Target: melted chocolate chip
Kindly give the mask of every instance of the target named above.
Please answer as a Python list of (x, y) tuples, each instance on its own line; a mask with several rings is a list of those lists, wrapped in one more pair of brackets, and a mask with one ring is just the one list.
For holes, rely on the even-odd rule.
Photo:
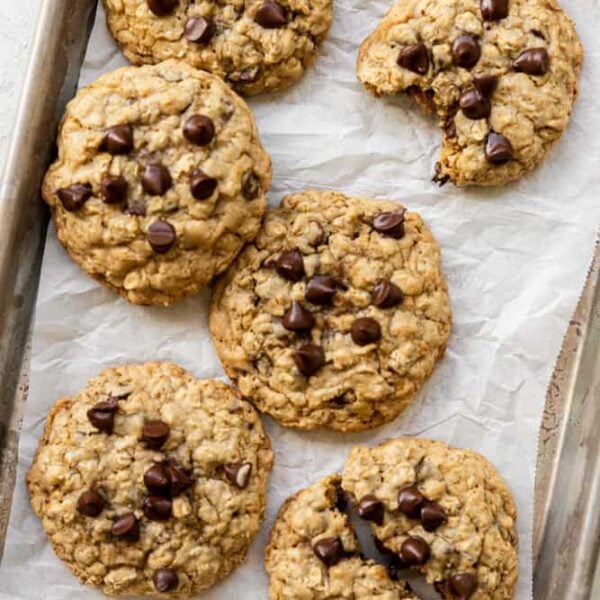
[(391, 308), (403, 302), (404, 296), (400, 288), (390, 281), (386, 279), (379, 279), (376, 283), (374, 287), (371, 299), (372, 304), (381, 308)]
[(153, 196), (159, 196), (165, 194), (172, 186), (172, 179), (169, 170), (161, 164), (148, 164), (145, 168), (142, 174), (141, 179), (142, 186), (145, 192)]
[(398, 65), (420, 75), (425, 75), (429, 69), (429, 57), (427, 47), (422, 43), (405, 46), (400, 52), (397, 61)]
[(459, 105), (462, 112), (468, 119), (477, 120), (487, 118), (491, 112), (491, 104), (489, 99), (481, 94), (477, 89), (473, 88), (464, 92), (461, 96), (459, 101)]
[(127, 196), (128, 184), (124, 177), (118, 176), (114, 176), (106, 175), (101, 182), (101, 194), (104, 201), (108, 204), (112, 204), (119, 203), (125, 200)]
[(304, 376), (310, 376), (317, 372), (325, 363), (325, 357), (323, 349), (321, 347), (314, 344), (306, 344), (299, 347), (295, 352), (293, 358), (298, 369)]
[(443, 507), (436, 502), (432, 501), (426, 500), (422, 506), (420, 516), (422, 525), (425, 530), (432, 533), (434, 531), (443, 524), (447, 522), (447, 517)]
[(179, 579), (177, 574), (173, 569), (167, 568), (160, 568), (155, 571), (153, 575), (153, 583), (156, 590), (160, 593), (165, 593), (175, 591), (179, 584)]
[(373, 226), (376, 231), (386, 236), (397, 239), (401, 239), (405, 234), (404, 227), (405, 213), (404, 209), (399, 211), (382, 213), (376, 216), (373, 221)]
[(303, 261), (303, 257), (298, 248), (291, 249), (293, 250), (282, 253), (276, 261), (275, 268), (278, 274), (284, 278), (293, 281), (299, 281), (304, 277), (305, 273)]
[(383, 525), (384, 515), (384, 504), (373, 495), (369, 494), (362, 497), (357, 506), (357, 510), (360, 517), (365, 520), (374, 522), (379, 525)]
[(504, 164), (514, 158), (514, 152), (511, 142), (504, 136), (494, 132), (490, 132), (487, 137), (485, 145), (485, 155), (488, 161), (493, 164), (500, 165)]
[(448, 585), (448, 589), (452, 595), (452, 596), (457, 598), (457, 600), (468, 600), (474, 593), (478, 585), (477, 575), (470, 573), (457, 573), (449, 577), (447, 581)]
[(508, 16), (509, 0), (481, 0), (481, 10), (484, 21), (493, 21), (500, 20)]
[(115, 398), (110, 398), (109, 400), (100, 402), (95, 405), (87, 411), (87, 416), (91, 424), (97, 429), (108, 434), (112, 434), (114, 429), (114, 422), (115, 414), (118, 409), (118, 404)]
[(272, 1), (266, 1), (258, 9), (255, 16), (255, 21), (264, 28), (271, 29), (283, 27), (287, 24), (286, 12), (283, 6), (276, 2)]
[(119, 155), (128, 154), (133, 148), (133, 130), (131, 125), (126, 124), (124, 125), (117, 125), (106, 130), (102, 145), (102, 149), (113, 155)]
[(464, 33), (457, 37), (452, 44), (452, 55), (454, 64), (467, 69), (472, 68), (478, 62), (481, 55), (481, 50), (478, 38), (473, 35)]
[(242, 178), (241, 190), (243, 197), (247, 200), (254, 200), (260, 195), (262, 190), (260, 180), (256, 174), (252, 171), (247, 171)]
[(145, 515), (149, 520), (158, 521), (164, 521), (170, 519), (172, 512), (172, 503), (170, 499), (162, 496), (154, 495), (150, 495), (145, 499), (143, 506), (143, 511)]
[(171, 481), (168, 473), (165, 467), (159, 464), (155, 464), (146, 471), (143, 478), (144, 484), (149, 491), (154, 494), (165, 495), (170, 491)]
[(522, 72), (531, 75), (543, 75), (548, 72), (550, 60), (546, 48), (530, 48), (532, 49), (527, 49), (520, 53), (513, 63), (513, 67), (515, 71)]
[(478, 90), (481, 95), (487, 98), (491, 97), (497, 86), (498, 82), (498, 78), (496, 75), (486, 74), (482, 74), (473, 77), (473, 83), (474, 87)]
[(92, 195), (92, 189), (91, 185), (86, 183), (87, 184), (74, 184), (66, 188), (57, 189), (57, 194), (65, 210), (72, 212), (76, 211), (82, 208), (83, 206)]
[(359, 346), (363, 346), (377, 342), (381, 336), (381, 328), (378, 322), (372, 318), (364, 317), (355, 320), (351, 328), (351, 336), (353, 341)]
[(156, 221), (149, 226), (148, 233), (148, 240), (154, 251), (159, 254), (166, 253), (174, 244), (176, 237), (175, 229), (168, 221)]
[(420, 516), (422, 506), (426, 499), (425, 498), (416, 485), (404, 486), (399, 492), (398, 497), (398, 509), (407, 516), (412, 519), (418, 519)]
[(193, 197), (198, 200), (206, 200), (214, 193), (217, 187), (218, 183), (216, 179), (209, 176), (200, 169), (198, 168), (191, 172), (190, 181), (190, 188)]
[(192, 485), (193, 479), (179, 463), (176, 460), (172, 459), (166, 463), (165, 469), (170, 481), (170, 491), (173, 496), (176, 496)]
[(429, 545), (424, 539), (418, 536), (409, 536), (403, 543), (401, 546), (399, 555), (401, 560), (408, 566), (419, 566), (424, 564), (429, 560), (431, 553)]
[(166, 16), (172, 13), (178, 4), (178, 0), (147, 0), (148, 7), (155, 15), (160, 16)]
[(234, 82), (245, 84), (252, 83), (257, 80), (259, 73), (259, 67), (252, 67), (252, 68), (242, 71), (237, 74), (233, 74), (229, 76), (229, 79)]
[(94, 490), (87, 490), (79, 496), (76, 507), (78, 512), (83, 515), (90, 517), (98, 517), (106, 505), (104, 497)]
[(343, 545), (341, 539), (338, 537), (327, 537), (321, 539), (314, 544), (313, 549), (314, 554), (328, 567), (334, 566), (336, 564), (343, 558), (345, 554)]
[(202, 115), (193, 115), (184, 122), (183, 129), (183, 134), (186, 139), (195, 145), (202, 146), (208, 145), (213, 140), (215, 133), (215, 129), (213, 121), (209, 117)]
[(194, 17), (187, 20), (184, 29), (184, 34), (187, 40), (193, 43), (202, 44), (207, 44), (214, 36), (216, 32), (216, 27), (214, 22), (212, 19), (203, 17)]
[(291, 331), (305, 331), (309, 330), (313, 327), (315, 320), (313, 314), (302, 306), (299, 302), (293, 300), (290, 307), (283, 316), (282, 323), (285, 328)]
[(239, 489), (245, 489), (249, 482), (252, 470), (252, 464), (248, 462), (239, 462), (237, 463), (228, 463), (223, 466), (224, 472), (228, 480)]
[(170, 432), (170, 428), (168, 424), (160, 420), (151, 420), (145, 422), (142, 429), (142, 438), (148, 448), (155, 449), (159, 449), (167, 440)]
[(305, 299), (309, 302), (316, 305), (327, 305), (331, 304), (334, 295), (336, 291), (336, 281), (333, 277), (324, 275), (318, 275), (311, 278), (308, 282), (305, 294)]
[(139, 523), (133, 512), (129, 512), (122, 515), (113, 522), (111, 529), (112, 534), (117, 537), (127, 541), (135, 542), (140, 539), (140, 530)]

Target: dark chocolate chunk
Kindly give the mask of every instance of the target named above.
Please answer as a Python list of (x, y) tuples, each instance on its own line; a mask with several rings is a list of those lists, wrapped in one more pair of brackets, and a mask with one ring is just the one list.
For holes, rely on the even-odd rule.
[(134, 542), (138, 541), (140, 538), (140, 529), (138, 521), (133, 512), (129, 512), (122, 515), (113, 522), (111, 529), (112, 534), (117, 537), (124, 540)]
[(154, 494), (165, 495), (170, 491), (171, 485), (171, 481), (168, 473), (165, 467), (160, 464), (155, 464), (144, 473), (144, 484), (149, 491)]
[(481, 55), (481, 50), (478, 38), (471, 34), (464, 33), (457, 37), (452, 44), (452, 55), (454, 64), (467, 69), (472, 68), (478, 62)]
[(385, 279), (379, 279), (375, 284), (372, 295), (371, 300), (374, 305), (383, 308), (391, 308), (403, 302), (404, 296), (400, 288), (389, 280)]
[(402, 238), (404, 235), (404, 230), (405, 210), (398, 210), (400, 211), (382, 213), (376, 216), (373, 221), (373, 226), (376, 231), (386, 236), (398, 239)]
[(145, 499), (143, 506), (143, 511), (145, 515), (149, 520), (158, 521), (164, 521), (170, 519), (172, 512), (172, 501), (167, 497), (155, 495), (150, 495)]
[(345, 553), (341, 539), (338, 537), (327, 537), (321, 539), (314, 544), (313, 549), (314, 554), (327, 566), (330, 567), (336, 564), (344, 557)]
[(481, 74), (473, 77), (473, 83), (474, 87), (478, 90), (481, 95), (488, 98), (491, 97), (497, 86), (499, 78), (495, 75), (487, 74)]
[(257, 175), (252, 171), (247, 171), (242, 178), (241, 189), (243, 197), (247, 200), (254, 200), (260, 195), (262, 190), (260, 181)]
[(358, 345), (363, 346), (377, 342), (381, 336), (381, 327), (377, 321), (368, 317), (364, 317), (355, 320), (351, 328), (351, 336), (353, 341)]
[(168, 593), (176, 590), (179, 584), (179, 579), (177, 574), (173, 569), (167, 568), (158, 568), (153, 575), (153, 581), (155, 589), (160, 593)]
[(305, 299), (309, 302), (316, 305), (330, 305), (336, 290), (336, 281), (333, 277), (325, 275), (315, 275), (308, 281), (305, 294)]
[(155, 15), (160, 16), (166, 16), (172, 13), (178, 4), (178, 0), (147, 0), (148, 7)]
[(145, 192), (153, 196), (159, 196), (165, 194), (172, 186), (172, 179), (169, 170), (161, 164), (148, 164), (145, 168), (142, 174), (141, 179), (142, 186)]
[(130, 124), (125, 124), (123, 125), (117, 125), (106, 130), (102, 145), (102, 149), (113, 155), (119, 155), (128, 154), (133, 148), (133, 130)]
[(245, 489), (249, 482), (252, 470), (252, 464), (248, 462), (239, 462), (237, 463), (228, 463), (223, 466), (224, 472), (228, 480), (239, 489)]
[(176, 232), (174, 227), (169, 222), (161, 220), (151, 224), (148, 230), (148, 240), (154, 251), (159, 254), (166, 253), (174, 244), (176, 237)]
[(148, 447), (152, 449), (158, 449), (165, 443), (169, 436), (170, 428), (168, 424), (160, 420), (151, 420), (145, 422), (142, 429), (142, 438), (146, 445)]
[(384, 515), (384, 505), (376, 496), (369, 494), (362, 497), (357, 506), (357, 510), (360, 517), (365, 520), (374, 522), (379, 525), (383, 525)]
[(109, 400), (100, 402), (95, 405), (87, 411), (87, 416), (91, 424), (97, 429), (108, 434), (112, 434), (114, 429), (114, 422), (115, 414), (118, 409), (118, 404), (115, 398), (109, 398)]
[(452, 596), (457, 598), (457, 600), (468, 600), (474, 593), (477, 588), (478, 584), (477, 576), (472, 573), (457, 573), (449, 577), (447, 581), (448, 585), (448, 589), (452, 595)]
[(101, 194), (104, 201), (108, 204), (112, 204), (119, 203), (125, 200), (127, 196), (128, 184), (124, 177), (120, 176), (116, 176), (106, 175), (101, 182)]
[(83, 206), (92, 195), (92, 189), (91, 185), (86, 183), (87, 184), (74, 184), (66, 188), (57, 189), (57, 194), (65, 210), (72, 212), (76, 211), (83, 207)]
[(543, 75), (548, 72), (550, 60), (547, 50), (544, 48), (533, 48), (522, 51), (512, 64), (515, 71), (522, 72), (531, 75)]
[(214, 22), (212, 19), (203, 17), (192, 17), (187, 20), (184, 29), (184, 34), (187, 40), (193, 43), (202, 44), (207, 44), (214, 36), (216, 32), (216, 27)]
[(500, 20), (508, 16), (509, 0), (481, 0), (481, 10), (484, 20), (491, 21)]
[(283, 316), (282, 323), (285, 328), (291, 331), (305, 331), (309, 330), (313, 327), (315, 320), (313, 314), (302, 306), (300, 303), (294, 300), (292, 302), (290, 307)]
[(460, 109), (467, 118), (474, 120), (487, 118), (491, 112), (491, 104), (489, 98), (484, 96), (475, 88), (466, 91), (461, 96), (459, 102)]
[(284, 7), (278, 3), (270, 0), (263, 3), (256, 12), (255, 21), (264, 28), (271, 29), (283, 27), (287, 24), (286, 12)]
[(310, 376), (317, 372), (325, 363), (325, 357), (323, 349), (321, 347), (314, 344), (306, 344), (299, 347), (294, 354), (294, 361), (300, 373), (306, 376)]
[(442, 506), (437, 503), (437, 502), (426, 500), (421, 509), (420, 517), (423, 528), (429, 532), (435, 531), (438, 527), (447, 522), (447, 516)]
[(298, 248), (282, 253), (276, 261), (275, 268), (279, 275), (291, 281), (299, 281), (304, 277), (305, 273), (303, 261), (303, 257)]
[(429, 55), (426, 46), (422, 43), (405, 46), (400, 52), (397, 61), (398, 65), (420, 75), (425, 75), (429, 69)]
[(166, 463), (165, 469), (170, 481), (170, 491), (172, 496), (176, 496), (192, 485), (193, 481), (192, 477), (188, 473), (176, 460), (172, 459)]
[(80, 495), (77, 502), (77, 510), (79, 513), (89, 517), (97, 517), (106, 506), (106, 502), (103, 496), (94, 490), (87, 490)]
[(493, 164), (500, 165), (504, 164), (514, 158), (514, 152), (511, 142), (504, 136), (494, 132), (490, 132), (487, 137), (485, 145), (485, 155), (488, 161)]
[(215, 133), (215, 128), (213, 122), (209, 117), (202, 115), (193, 115), (184, 122), (183, 129), (183, 134), (186, 139), (195, 145), (202, 146), (208, 145), (213, 140)]
[(206, 200), (213, 194), (217, 187), (218, 183), (216, 179), (209, 176), (200, 169), (198, 168), (191, 172), (190, 181), (190, 187), (193, 197), (198, 200)]
[(398, 509), (407, 516), (412, 519), (416, 519), (420, 518), (421, 509), (426, 499), (425, 498), (416, 485), (404, 486), (399, 492), (398, 497)]
[(409, 566), (419, 566), (424, 564), (429, 560), (431, 553), (429, 544), (422, 538), (418, 536), (409, 536), (403, 543), (401, 546), (399, 555), (402, 562)]

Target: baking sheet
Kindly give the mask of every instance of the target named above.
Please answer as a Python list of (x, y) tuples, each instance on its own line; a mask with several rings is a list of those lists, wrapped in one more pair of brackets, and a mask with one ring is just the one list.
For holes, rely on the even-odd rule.
[[(599, 219), (600, 141), (595, 116), (599, 113), (600, 47), (592, 17), (599, 11), (593, 0), (563, 3), (577, 23), (587, 52), (581, 93), (567, 134), (539, 170), (517, 183), (499, 190), (436, 188), (430, 181), (440, 139), (434, 123), (404, 99), (374, 99), (362, 90), (353, 73), (357, 47), (385, 12), (388, 1), (351, 2), (337, 2), (333, 28), (315, 67), (291, 91), (251, 100), (264, 144), (273, 157), (275, 178), (270, 201), (274, 205), (287, 193), (313, 186), (395, 199), (422, 213), (440, 242), (453, 305), (455, 324), (447, 355), (412, 407), (393, 423), (369, 433), (349, 435), (287, 431), (265, 418), (276, 452), (276, 464), (271, 483), (268, 518), (244, 566), (203, 597), (216, 600), (266, 597), (266, 579), (262, 567), (262, 553), (270, 525), (282, 500), (292, 492), (341, 467), (349, 448), (356, 443), (373, 443), (395, 435), (426, 435), (483, 452), (501, 470), (516, 496), (519, 509), (520, 561), (519, 600), (531, 596), (531, 533), (537, 434), (547, 385), (568, 321), (575, 307), (591, 256)], [(23, 481), (48, 409), (57, 398), (77, 391), (90, 376), (107, 366), (134, 361), (163, 359), (178, 362), (200, 377), (224, 377), (207, 333), (207, 292), (168, 310), (131, 306), (86, 277), (67, 257), (49, 230), (34, 331), (30, 395), (21, 439), (19, 472), (3, 565), (0, 569), (0, 598), (64, 600), (102, 595), (81, 587), (53, 554), (29, 505)], [(107, 33), (101, 8), (80, 82), (85, 86), (103, 72), (126, 64)]]

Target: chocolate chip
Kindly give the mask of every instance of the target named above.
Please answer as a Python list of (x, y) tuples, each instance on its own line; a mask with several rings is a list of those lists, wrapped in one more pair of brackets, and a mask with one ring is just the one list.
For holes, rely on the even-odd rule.
[(163, 521), (167, 520), (171, 517), (172, 509), (172, 503), (170, 499), (162, 496), (154, 495), (150, 495), (145, 499), (143, 506), (143, 512), (148, 519), (155, 521)]
[(87, 184), (75, 184), (65, 188), (58, 189), (57, 194), (66, 211), (73, 212), (79, 210), (92, 195), (92, 189), (91, 185), (86, 183)]
[(290, 307), (283, 316), (282, 323), (285, 328), (291, 331), (304, 331), (309, 330), (313, 327), (315, 320), (313, 314), (302, 306), (299, 302), (293, 300)]
[(123, 125), (117, 125), (106, 130), (102, 145), (102, 149), (113, 155), (119, 155), (128, 154), (133, 148), (133, 130), (131, 125), (125, 124)]
[(352, 339), (357, 345), (364, 346), (378, 341), (381, 336), (381, 329), (378, 322), (372, 318), (364, 317), (355, 320), (351, 328), (351, 335)]
[(459, 600), (468, 600), (473, 594), (477, 588), (478, 584), (477, 575), (470, 573), (458, 573), (450, 576), (448, 579), (448, 588), (451, 594)]
[(426, 499), (425, 498), (416, 485), (411, 485), (402, 488), (399, 492), (398, 497), (398, 509), (407, 516), (412, 519), (418, 519), (420, 516), (422, 506)]
[(224, 471), (227, 478), (231, 483), (240, 489), (245, 489), (249, 482), (252, 470), (252, 464), (248, 462), (242, 463), (228, 463), (223, 466)]
[(252, 171), (247, 171), (242, 178), (242, 182), (241, 186), (242, 194), (246, 200), (253, 200), (257, 198), (260, 194), (262, 190), (260, 181), (257, 175)]
[(276, 2), (272, 1), (266, 1), (258, 9), (255, 16), (255, 21), (264, 28), (270, 29), (284, 27), (287, 23), (286, 12), (283, 6)]
[(177, 574), (173, 569), (167, 568), (160, 568), (155, 571), (153, 575), (153, 582), (156, 590), (160, 593), (166, 593), (176, 590), (179, 584), (179, 579)]
[(212, 19), (203, 17), (194, 17), (187, 20), (184, 29), (184, 34), (187, 40), (193, 43), (202, 44), (207, 44), (214, 36), (216, 32), (216, 27), (214, 22)]
[(334, 295), (336, 291), (336, 281), (333, 277), (325, 275), (318, 275), (311, 278), (308, 282), (305, 294), (305, 299), (309, 302), (316, 305), (327, 305), (331, 304)]
[(473, 35), (464, 33), (457, 37), (452, 44), (452, 54), (454, 64), (467, 69), (472, 68), (478, 62), (481, 55), (481, 50), (478, 38)]
[(122, 539), (133, 542), (140, 540), (140, 532), (139, 523), (133, 512), (129, 512), (122, 515), (113, 522), (111, 529), (113, 535)]
[(514, 152), (511, 142), (504, 136), (494, 132), (490, 132), (487, 137), (485, 145), (485, 155), (488, 161), (493, 164), (500, 165), (504, 164), (514, 158)]
[(175, 229), (168, 221), (156, 221), (149, 226), (148, 233), (148, 240), (154, 251), (160, 254), (166, 253), (174, 244), (176, 237)]
[(404, 230), (405, 210), (401, 210), (399, 211), (382, 213), (376, 216), (373, 221), (373, 226), (375, 230), (384, 235), (397, 239), (403, 238), (405, 232)]
[(322, 367), (325, 362), (325, 357), (323, 349), (321, 347), (314, 344), (306, 344), (299, 347), (295, 352), (293, 358), (298, 369), (304, 376), (310, 376), (317, 372)]
[(159, 464), (155, 464), (146, 471), (143, 478), (144, 484), (148, 490), (154, 494), (164, 495), (170, 491), (171, 484), (171, 480), (165, 467)]
[(401, 50), (397, 60), (398, 65), (420, 75), (425, 75), (429, 69), (429, 57), (427, 49), (423, 43), (407, 45)]
[(112, 434), (114, 429), (114, 422), (115, 414), (118, 409), (118, 404), (115, 398), (110, 398), (109, 400), (100, 402), (95, 405), (87, 411), (87, 416), (91, 424), (97, 429), (108, 434)]
[(303, 261), (303, 257), (298, 248), (294, 248), (281, 254), (277, 260), (275, 266), (277, 273), (284, 278), (293, 281), (299, 281), (304, 277), (305, 273)]
[(379, 525), (383, 525), (384, 515), (384, 504), (373, 495), (369, 494), (362, 497), (357, 506), (357, 510), (360, 517), (365, 520), (374, 522)]
[(376, 283), (374, 287), (371, 299), (372, 304), (381, 308), (391, 308), (403, 302), (404, 296), (400, 288), (389, 280), (385, 279), (379, 279)]
[(202, 115), (193, 115), (184, 122), (183, 129), (183, 134), (186, 139), (192, 143), (199, 146), (204, 146), (208, 144), (213, 140), (215, 133), (215, 128), (213, 122), (209, 117)]
[(435, 531), (438, 527), (447, 522), (447, 517), (443, 507), (436, 502), (432, 501), (426, 500), (421, 509), (420, 517), (423, 528), (429, 532)]
[(106, 505), (104, 497), (94, 490), (87, 490), (80, 495), (77, 502), (77, 511), (82, 514), (89, 517), (97, 517), (102, 511)]
[(160, 16), (166, 16), (172, 13), (178, 4), (178, 0), (147, 0), (148, 7), (155, 15)]
[(178, 462), (171, 458), (167, 463), (165, 468), (170, 481), (170, 491), (173, 496), (176, 496), (192, 485), (193, 481), (192, 477), (188, 474)]
[(464, 92), (461, 96), (459, 102), (460, 109), (468, 119), (476, 120), (486, 118), (491, 114), (491, 104), (489, 99), (481, 94), (477, 89), (473, 88)]
[(172, 186), (172, 179), (169, 170), (161, 164), (148, 164), (145, 168), (142, 174), (141, 179), (142, 186), (145, 192), (153, 196), (160, 196), (167, 192)]
[(525, 73), (531, 75), (544, 75), (549, 70), (549, 56), (547, 50), (544, 48), (533, 48), (522, 51), (512, 64), (515, 71)]
[(142, 438), (146, 445), (148, 447), (152, 449), (159, 449), (167, 440), (170, 432), (170, 428), (168, 424), (160, 420), (151, 420), (145, 422), (142, 429)]
[(198, 200), (206, 200), (213, 194), (217, 187), (218, 183), (216, 179), (209, 176), (200, 169), (199, 168), (192, 171), (190, 178), (190, 188), (193, 197)]
[(508, 15), (509, 0), (481, 0), (481, 11), (484, 20), (491, 21), (500, 20), (507, 17)]
[(417, 566), (425, 564), (429, 559), (431, 554), (429, 544), (422, 538), (418, 536), (410, 536), (402, 543), (399, 554), (402, 561), (409, 566)]
[(127, 198), (128, 185), (127, 181), (121, 176), (116, 176), (106, 175), (101, 182), (101, 194), (104, 201), (108, 204), (115, 204), (123, 201)]
[(492, 95), (496, 88), (498, 83), (498, 78), (496, 75), (486, 74), (481, 75), (473, 76), (473, 83), (474, 87), (478, 90), (481, 95), (488, 98)]
[(236, 76), (230, 76), (230, 80), (240, 83), (245, 84), (252, 83), (257, 80), (259, 73), (259, 67), (252, 67), (252, 68), (242, 71)]
[(345, 556), (344, 548), (341, 539), (338, 537), (327, 537), (321, 539), (314, 544), (313, 549), (314, 554), (328, 567), (334, 566), (336, 564)]

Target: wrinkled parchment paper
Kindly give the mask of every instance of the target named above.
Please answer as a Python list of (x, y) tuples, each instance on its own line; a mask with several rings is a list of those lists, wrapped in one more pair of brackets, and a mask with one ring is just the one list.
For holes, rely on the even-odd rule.
[[(325, 432), (303, 433), (284, 429), (266, 417), (265, 421), (277, 455), (270, 486), (268, 518), (245, 563), (228, 579), (201, 597), (213, 600), (266, 599), (267, 580), (262, 568), (262, 552), (278, 506), (289, 494), (342, 467), (349, 448), (358, 443), (371, 444), (396, 435), (423, 435), (480, 451), (499, 468), (516, 496), (519, 511), (520, 561), (518, 600), (531, 598), (531, 548), (537, 435), (547, 386), (560, 345), (583, 285), (600, 219), (600, 89), (600, 41), (596, 33), (597, 0), (564, 0), (564, 7), (575, 18), (587, 52), (580, 95), (567, 133), (540, 168), (515, 184), (496, 190), (439, 188), (430, 182), (440, 142), (435, 124), (406, 99), (373, 99), (357, 82), (353, 68), (359, 43), (376, 26), (390, 0), (336, 0), (334, 25), (317, 62), (300, 83), (287, 92), (251, 100), (264, 144), (273, 158), (275, 177), (270, 199), (275, 206), (285, 194), (313, 186), (394, 199), (421, 213), (441, 243), (454, 314), (454, 329), (446, 356), (413, 405), (392, 423), (369, 433), (346, 435)], [(38, 521), (31, 511), (23, 482), (48, 410), (58, 398), (74, 393), (102, 368), (127, 362), (163, 359), (178, 362), (197, 376), (225, 378), (207, 333), (207, 291), (168, 310), (129, 305), (85, 275), (68, 258), (49, 229), (34, 330), (31, 387), (21, 438), (19, 472), (4, 560), (0, 572), (0, 598), (59, 600), (102, 597), (99, 593), (81, 586), (50, 550)], [(100, 8), (81, 79), (82, 86), (125, 62), (106, 30), (103, 12)]]

